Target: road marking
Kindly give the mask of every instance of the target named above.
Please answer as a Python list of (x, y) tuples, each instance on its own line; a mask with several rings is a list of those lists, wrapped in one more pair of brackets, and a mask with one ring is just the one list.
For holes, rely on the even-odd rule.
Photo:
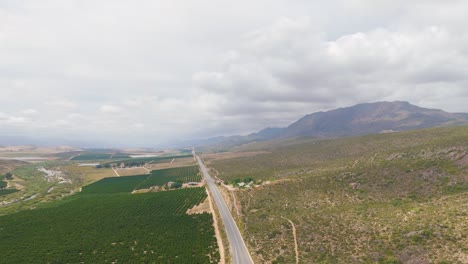
[(219, 211), (224, 224), (230, 245), (231, 252), (232, 256), (232, 264), (253, 264), (253, 261), (249, 253), (245, 243), (235, 222), (225, 202), (216, 186), (214, 181), (209, 174), (206, 167), (202, 162), (200, 158), (193, 153), (197, 160), (201, 171), (217, 205)]

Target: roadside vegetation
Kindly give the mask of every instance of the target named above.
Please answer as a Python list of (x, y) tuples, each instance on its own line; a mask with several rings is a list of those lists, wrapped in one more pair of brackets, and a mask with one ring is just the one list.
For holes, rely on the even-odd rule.
[(468, 257), (468, 150), (468, 127), (435, 128), (398, 133), (382, 134), (350, 138), (320, 140), (303, 138), (254, 143), (234, 148), (237, 151), (260, 151), (259, 155), (211, 161), (211, 165), (218, 173), (218, 177), (228, 182), (250, 176), (264, 182), (255, 188), (243, 189), (235, 192), (241, 207), (241, 224), (244, 236), (256, 263), (295, 263), (295, 256), (292, 226), (286, 219), (291, 219), (297, 231), (299, 263), (468, 263)]

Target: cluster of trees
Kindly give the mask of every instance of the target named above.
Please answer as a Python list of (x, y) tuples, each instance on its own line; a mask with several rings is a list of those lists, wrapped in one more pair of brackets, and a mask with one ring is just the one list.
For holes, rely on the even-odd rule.
[(175, 189), (180, 188), (181, 188), (183, 183), (179, 181), (175, 182), (174, 182), (171, 184), (171, 188)]
[(254, 178), (250, 176), (243, 178), (236, 178), (231, 181), (231, 184), (234, 185), (238, 184), (239, 183), (243, 182), (247, 184), (251, 182), (255, 182)]
[(11, 180), (13, 179), (13, 175), (9, 172), (4, 175), (5, 176), (0, 176), (0, 189), (2, 189), (6, 188), (8, 184), (6, 184), (8, 183), (2, 180), (3, 179)]
[(5, 178), (8, 180), (12, 180), (13, 178), (13, 174), (9, 172), (5, 174)]

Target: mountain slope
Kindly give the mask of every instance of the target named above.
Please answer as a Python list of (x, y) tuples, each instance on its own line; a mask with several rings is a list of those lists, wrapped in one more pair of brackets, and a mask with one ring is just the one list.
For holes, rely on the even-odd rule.
[(423, 108), (410, 104), (407, 102), (395, 101), (397, 102), (383, 102), (360, 104), (351, 107), (341, 108), (325, 112), (319, 112), (307, 115), (290, 125), (278, 137), (310, 136), (321, 137), (336, 137), (378, 133), (388, 131), (403, 131), (407, 130), (440, 126), (463, 124), (468, 122), (467, 114), (456, 114), (450, 113), (440, 110)]
[(193, 145), (203, 146), (212, 145), (222, 149), (251, 142), (298, 137), (315, 137), (319, 138), (332, 137), (341, 137), (390, 132), (403, 131), (424, 128), (443, 126), (450, 126), (468, 124), (468, 113), (449, 113), (442, 110), (422, 108), (411, 104), (407, 102), (396, 101), (394, 102), (380, 102), (359, 104), (354, 106), (336, 109), (324, 112), (317, 112), (305, 116), (285, 128), (267, 128), (255, 133), (243, 136), (220, 137), (198, 141), (192, 141)]
[[(258, 185), (250, 188), (242, 188), (225, 196), (237, 205), (231, 209), (236, 216), (236, 210), (242, 212), (237, 220), (242, 223), (245, 238), (255, 263), (295, 263), (295, 252), (293, 232), (297, 233), (297, 240), (300, 263), (467, 263), (466, 245), (468, 245), (468, 220), (468, 126), (421, 129), (403, 132), (330, 139), (296, 138), (259, 142), (238, 147), (237, 151), (247, 151), (259, 155), (230, 158), (202, 155), (208, 162), (220, 179), (226, 182), (252, 177)], [(294, 223), (295, 231), (287, 219)]]

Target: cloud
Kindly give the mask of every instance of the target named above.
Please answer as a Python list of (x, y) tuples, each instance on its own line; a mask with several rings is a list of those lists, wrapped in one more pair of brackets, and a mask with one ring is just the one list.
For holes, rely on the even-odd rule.
[(26, 0), (22, 1), (3, 1), (0, 5), (0, 82), (2, 111), (0, 136), (21, 134), (95, 142), (114, 146), (115, 142), (126, 145), (150, 146), (181, 139), (252, 132), (267, 126), (284, 126), (308, 113), (369, 101), (388, 100), (406, 100), (422, 106), (439, 108), (456, 112), (468, 112), (467, 99), (468, 35), (466, 31), (468, 2), (459, 0), (441, 1), (391, 1), (343, 0), (321, 1), (286, 0), (228, 1), (202, 0), (195, 2), (180, 0), (130, 1), (52, 0), (42, 1)]
[(104, 105), (100, 107), (99, 110), (101, 113), (110, 114), (122, 113), (122, 109), (116, 106), (112, 105)]
[(23, 114), (28, 115), (34, 115), (38, 114), (38, 111), (34, 109), (26, 109), (22, 111)]
[[(232, 59), (221, 71), (200, 72), (193, 75), (193, 80), (202, 90), (232, 99), (223, 110), (230, 112), (244, 113), (246, 101), (268, 112), (285, 111), (280, 107), (270, 108), (270, 104), (296, 103), (296, 112), (313, 111), (314, 104), (330, 107), (377, 100), (394, 99), (411, 100), (417, 103), (433, 97), (428, 91), (439, 91), (439, 103), (452, 100), (453, 96), (464, 91), (468, 78), (464, 73), (468, 67), (468, 56), (463, 55), (468, 42), (465, 35), (442, 27), (430, 26), (414, 30), (409, 29), (393, 30), (379, 28), (366, 32), (359, 32), (342, 36), (334, 40), (328, 40), (324, 32), (317, 32), (307, 19), (295, 19), (283, 18), (269, 28), (248, 34), (243, 44), (243, 48), (234, 52), (239, 55)], [(257, 114), (263, 110), (256, 109)], [(425, 93), (416, 92), (425, 90)]]

